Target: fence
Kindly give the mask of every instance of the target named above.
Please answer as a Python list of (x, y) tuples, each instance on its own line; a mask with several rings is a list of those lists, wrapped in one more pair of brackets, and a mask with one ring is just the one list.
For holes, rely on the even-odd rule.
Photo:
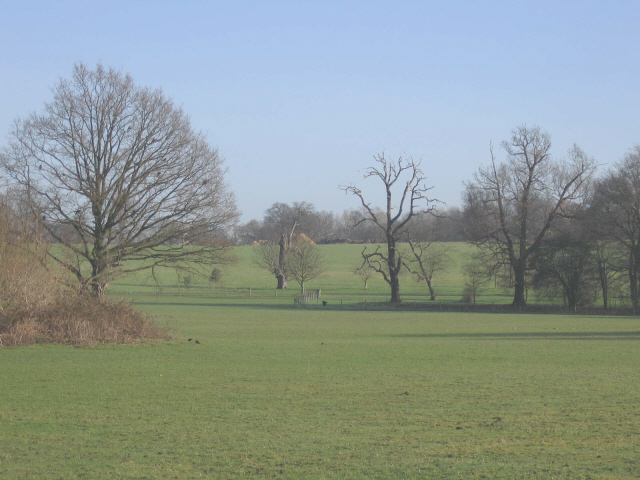
[(321, 296), (321, 290), (319, 289), (314, 292), (306, 293), (299, 295), (294, 296), (294, 307), (303, 306), (301, 307), (306, 307), (306, 305), (314, 301), (318, 303)]
[[(109, 292), (114, 295), (126, 295), (139, 297), (169, 295), (193, 297), (221, 298), (226, 297), (262, 299), (283, 297), (282, 305), (294, 299), (294, 307), (307, 308), (310, 304), (319, 308), (323, 307), (327, 309), (370, 310), (473, 311), (487, 311), (491, 312), (510, 311), (511, 292), (477, 296), (477, 304), (468, 304), (460, 301), (460, 294), (452, 294), (439, 295), (436, 302), (428, 301), (428, 295), (405, 294), (401, 305), (389, 305), (389, 296), (366, 293), (345, 292), (330, 288), (329, 294), (321, 297), (321, 290), (303, 294), (295, 294), (291, 291), (260, 287), (259, 288), (202, 284), (177, 285), (129, 284), (116, 285)], [(531, 301), (526, 308), (522, 309), (522, 313), (564, 313), (620, 315), (638, 315), (628, 295), (610, 296), (608, 308), (604, 310), (601, 304), (590, 306), (581, 306), (568, 310), (564, 304)]]

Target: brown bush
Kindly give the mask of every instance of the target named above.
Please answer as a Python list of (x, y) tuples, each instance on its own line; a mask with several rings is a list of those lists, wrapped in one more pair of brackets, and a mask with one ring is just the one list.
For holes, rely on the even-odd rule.
[(88, 294), (81, 294), (69, 288), (64, 288), (45, 266), (44, 250), (35, 251), (37, 243), (13, 230), (6, 206), (2, 206), (0, 201), (0, 291), (0, 346), (12, 346), (33, 344), (39, 342), (48, 342), (72, 345), (92, 345), (100, 343), (135, 343), (148, 339), (167, 339), (171, 336), (169, 331), (158, 327), (147, 317), (129, 304), (99, 299)]
[(7, 316), (4, 312), (0, 312), (0, 344), (6, 346), (27, 345), (37, 343), (56, 343), (80, 346), (85, 346), (106, 343), (132, 344), (151, 339), (168, 339), (172, 336), (168, 329), (159, 327), (142, 313), (129, 304), (98, 299), (94, 297), (67, 292), (62, 292), (53, 304), (47, 308), (27, 315), (15, 315)]

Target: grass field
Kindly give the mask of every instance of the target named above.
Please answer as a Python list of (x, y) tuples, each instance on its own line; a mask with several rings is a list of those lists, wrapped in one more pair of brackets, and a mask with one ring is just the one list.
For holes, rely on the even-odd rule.
[[(269, 279), (245, 264), (226, 276), (227, 289), (251, 282), (256, 290), (264, 281), (265, 295), (222, 295), (222, 289), (197, 284), (172, 296), (170, 272), (166, 272), (165, 291), (151, 296), (147, 286), (123, 278), (117, 296), (129, 291), (138, 306), (178, 331), (175, 341), (136, 346), (65, 347), (48, 345), (0, 350), (0, 479), (123, 479), (268, 478), (343, 479), (437, 478), (448, 479), (634, 479), (640, 477), (640, 333), (637, 317), (340, 310), (336, 308), (293, 309), (289, 296), (270, 296)], [(357, 299), (361, 293), (355, 277), (340, 276), (338, 268), (318, 284), (332, 295)], [(367, 295), (384, 295), (383, 286), (372, 286)], [(335, 266), (346, 262), (343, 251), (335, 253)]]
[[(203, 278), (194, 278), (189, 288), (181, 287), (175, 271), (168, 269), (160, 270), (157, 278), (159, 285), (150, 276), (148, 272), (129, 277), (116, 283), (110, 291), (115, 295), (156, 295), (178, 294), (214, 296), (249, 296), (249, 288), (252, 295), (260, 297), (291, 296), (299, 293), (299, 285), (293, 280), (289, 280), (289, 291), (275, 292), (275, 280), (272, 274), (253, 265), (252, 260), (253, 246), (235, 247), (234, 252), (239, 262), (223, 268), (224, 274), (220, 283), (214, 284)], [(368, 290), (364, 290), (362, 281), (352, 273), (362, 263), (360, 254), (364, 245), (321, 245), (317, 247), (324, 252), (326, 260), (326, 273), (307, 284), (307, 290), (321, 289), (323, 296), (336, 300), (344, 299), (348, 303), (361, 302), (368, 298), (372, 301), (386, 301), (389, 297), (389, 287), (381, 277), (370, 278)], [(434, 283), (440, 302), (459, 302), (462, 294), (464, 279), (462, 272), (462, 265), (471, 253), (473, 247), (463, 243), (447, 243), (446, 246), (451, 260), (446, 271), (436, 276)], [(401, 295), (406, 302), (427, 301), (428, 287), (423, 283), (417, 283), (410, 274), (404, 273), (401, 278)], [(510, 292), (490, 285), (482, 293), (478, 302), (489, 303), (510, 303)], [(371, 250), (376, 246), (367, 246)]]

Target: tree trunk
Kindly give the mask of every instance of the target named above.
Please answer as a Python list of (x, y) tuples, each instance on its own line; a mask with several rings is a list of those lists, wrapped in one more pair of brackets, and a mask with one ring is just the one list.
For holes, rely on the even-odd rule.
[(630, 269), (629, 274), (630, 294), (633, 307), (634, 311), (634, 315), (638, 310), (638, 280), (636, 272), (632, 269)]
[(526, 299), (525, 276), (525, 269), (520, 266), (516, 266), (514, 269), (515, 284), (514, 293), (514, 297), (512, 305), (516, 308), (520, 309), (526, 306)]
[(435, 296), (435, 291), (432, 285), (431, 279), (430, 277), (426, 277), (425, 279), (430, 293), (430, 300), (432, 301), (436, 301), (437, 299), (436, 294)]
[(91, 294), (98, 298), (103, 298), (105, 290), (107, 284), (104, 280), (104, 274), (107, 270), (107, 265), (104, 259), (105, 256), (103, 251), (104, 249), (101, 245), (100, 239), (98, 239), (94, 248), (94, 257), (91, 262), (92, 266), (92, 273)]
[(395, 239), (392, 232), (387, 231), (388, 257), (389, 281), (391, 289), (391, 296), (390, 303), (395, 304), (401, 303), (400, 292), (399, 271), (402, 264), (398, 265), (397, 255), (395, 243)]
[(400, 291), (399, 280), (397, 273), (390, 273), (390, 277), (391, 295), (390, 303), (397, 304), (401, 303), (400, 295)]
[(276, 274), (277, 284), (277, 289), (288, 289), (287, 279), (284, 275), (278, 274), (277, 276)]
[(638, 258), (636, 252), (638, 247), (632, 244), (629, 253), (628, 271), (629, 281), (630, 296), (632, 303), (634, 314), (638, 312), (638, 298), (639, 294), (638, 289), (638, 264), (637, 266)]
[(566, 295), (566, 299), (567, 307), (574, 310), (577, 306), (578, 300), (577, 302), (577, 297), (576, 292), (568, 292)]
[(289, 243), (286, 235), (282, 233), (279, 243), (278, 270), (276, 276), (278, 283), (277, 289), (288, 289), (287, 280), (288, 275), (287, 268), (287, 256), (289, 248)]
[(604, 309), (607, 310), (608, 308), (608, 290), (609, 290), (606, 266), (599, 264), (598, 268), (598, 272), (601, 288)]
[(95, 297), (99, 298), (102, 297), (104, 290), (99, 284), (95, 283), (94, 282), (91, 286), (91, 294)]

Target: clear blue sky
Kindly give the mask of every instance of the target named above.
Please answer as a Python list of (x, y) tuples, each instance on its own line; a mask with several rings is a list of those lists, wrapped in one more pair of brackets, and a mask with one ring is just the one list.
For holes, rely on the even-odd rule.
[(488, 162), (489, 141), (499, 144), (518, 124), (539, 125), (551, 134), (555, 156), (562, 157), (574, 141), (603, 165), (616, 161), (640, 139), (640, 1), (314, 1), (32, 1), (0, 0), (0, 143), (4, 142), (14, 119), (42, 109), (59, 77), (70, 77), (73, 62), (82, 61), (93, 67), (99, 62), (131, 74), (138, 84), (159, 87), (190, 115), (195, 128), (202, 131), (227, 161), (229, 180), (245, 220), (259, 218), (272, 202), (310, 201), (318, 208), (338, 212), (358, 204), (337, 188), (353, 182), (363, 187), (376, 205), (383, 202), (378, 184), (361, 181), (362, 169), (372, 164), (372, 155), (384, 151), (393, 158), (403, 153), (420, 159), (434, 196), (452, 205), (461, 205), (462, 186), (479, 166)]

